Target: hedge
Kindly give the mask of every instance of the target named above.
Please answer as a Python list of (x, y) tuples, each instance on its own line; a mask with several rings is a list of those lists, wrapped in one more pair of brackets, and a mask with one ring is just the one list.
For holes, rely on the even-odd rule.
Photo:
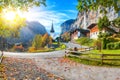
[(120, 42), (115, 42), (113, 43), (108, 43), (107, 45), (107, 49), (113, 49), (111, 50), (116, 49), (120, 49)]

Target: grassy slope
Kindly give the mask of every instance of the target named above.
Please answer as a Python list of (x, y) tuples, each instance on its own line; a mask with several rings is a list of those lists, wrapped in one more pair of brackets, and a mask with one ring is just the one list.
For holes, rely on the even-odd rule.
[(94, 44), (95, 40), (84, 37), (80, 38), (74, 41), (77, 43), (81, 45), (88, 46), (94, 46)]

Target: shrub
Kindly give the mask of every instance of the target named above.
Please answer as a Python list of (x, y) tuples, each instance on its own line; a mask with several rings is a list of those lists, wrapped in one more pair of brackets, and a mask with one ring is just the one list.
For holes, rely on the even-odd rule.
[(31, 52), (35, 52), (35, 47), (30, 47), (28, 51)]
[(96, 42), (95, 40), (94, 47), (95, 45), (97, 49), (100, 50), (101, 50), (102, 44), (103, 43), (99, 40), (97, 40)]
[(114, 43), (108, 43), (107, 45), (107, 49), (113, 49), (114, 47)]
[[(119, 38), (114, 38), (114, 37), (104, 37), (104, 38), (102, 38), (102, 48), (105, 49), (107, 48), (107, 44), (111, 43), (111, 45), (112, 45), (112, 43), (114, 43), (119, 41)], [(112, 47), (112, 46), (111, 47)]]
[(22, 44), (18, 44), (17, 46), (16, 43), (13, 47), (13, 50), (16, 51), (21, 51), (19, 52), (24, 51), (24, 48)]
[(62, 44), (61, 47), (63, 49), (67, 48), (66, 47), (66, 45)]
[(120, 42), (116, 42), (115, 44), (114, 42), (114, 49), (120, 49)]
[(120, 49), (120, 42), (116, 42), (112, 43), (108, 43), (107, 45), (107, 49)]

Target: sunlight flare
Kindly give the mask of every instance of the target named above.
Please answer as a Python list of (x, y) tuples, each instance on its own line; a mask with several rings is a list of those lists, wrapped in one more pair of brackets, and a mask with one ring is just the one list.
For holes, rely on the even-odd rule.
[(17, 13), (13, 11), (9, 11), (5, 13), (4, 16), (6, 20), (8, 20), (13, 21), (15, 18), (17, 14), (15, 14)]
[(11, 10), (7, 9), (4, 9), (2, 15), (4, 19), (5, 20), (14, 22), (18, 17), (19, 15), (19, 18), (26, 18), (23, 12), (20, 10), (19, 9), (15, 11), (10, 9)]

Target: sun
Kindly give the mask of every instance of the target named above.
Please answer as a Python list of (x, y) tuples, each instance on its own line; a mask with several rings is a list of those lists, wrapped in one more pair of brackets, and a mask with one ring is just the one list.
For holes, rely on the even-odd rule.
[(15, 19), (16, 15), (17, 14), (13, 11), (9, 11), (5, 13), (4, 16), (6, 20), (13, 21)]

